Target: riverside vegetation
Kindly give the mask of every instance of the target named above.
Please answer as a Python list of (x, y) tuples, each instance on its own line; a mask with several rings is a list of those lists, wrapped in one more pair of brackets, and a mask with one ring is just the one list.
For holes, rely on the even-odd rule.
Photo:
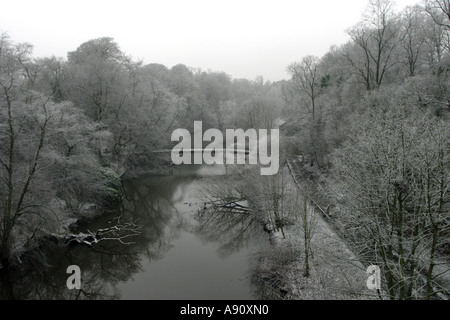
[[(156, 63), (144, 64), (126, 55), (112, 38), (104, 37), (87, 41), (63, 57), (34, 58), (31, 44), (16, 43), (4, 32), (0, 37), (0, 271), (4, 278), (9, 272), (37, 262), (45, 264), (47, 259), (40, 253), (50, 240), (58, 241), (74, 232), (74, 226), (113, 209), (123, 200), (122, 183), (126, 178), (161, 172), (171, 165), (170, 155), (154, 151), (172, 148), (171, 133), (178, 128), (190, 128), (195, 121), (202, 121), (203, 129), (272, 129), (279, 125), (279, 119), (287, 120), (281, 125), (280, 170), (275, 177), (263, 177), (249, 169), (240, 176), (224, 177), (220, 186), (210, 188), (210, 213), (226, 210), (256, 215), (277, 245), (255, 259), (260, 272), (257, 281), (267, 292), (266, 298), (365, 298), (368, 293), (345, 276), (352, 267), (332, 262), (324, 248), (331, 245), (343, 254), (333, 258), (346, 259), (364, 273), (364, 266), (379, 265), (382, 275), (382, 290), (368, 294), (372, 298), (409, 299), (441, 299), (449, 296), (450, 232), (449, 170), (450, 46), (450, 8), (448, 0), (427, 0), (396, 13), (390, 0), (371, 0), (360, 22), (347, 30), (350, 40), (345, 44), (333, 47), (322, 57), (308, 56), (287, 66), (291, 79), (275, 82), (231, 78), (224, 72), (207, 72), (180, 64), (169, 68)], [(327, 242), (317, 234), (325, 234), (338, 242)], [(349, 286), (335, 286), (335, 277), (339, 278)], [(313, 218), (318, 212), (325, 221)]]

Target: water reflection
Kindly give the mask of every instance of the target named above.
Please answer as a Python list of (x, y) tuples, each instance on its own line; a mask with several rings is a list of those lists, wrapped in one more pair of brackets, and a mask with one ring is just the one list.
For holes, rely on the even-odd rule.
[[(0, 295), (1, 299), (117, 299), (120, 295), (114, 285), (122, 279), (126, 279), (140, 268), (137, 251), (131, 250), (122, 250), (118, 247), (112, 249), (109, 244), (100, 244), (96, 249), (90, 249), (83, 247), (61, 248), (57, 246), (52, 246), (45, 249), (52, 253), (46, 255), (46, 265), (42, 265), (41, 261), (26, 261), (27, 267), (3, 275), (3, 280), (1, 284)], [(82, 290), (67, 290), (66, 281), (69, 276), (66, 272), (66, 268), (73, 264), (78, 265), (82, 271)]]
[(251, 246), (254, 242), (266, 242), (266, 235), (262, 234), (262, 225), (260, 221), (254, 214), (241, 212), (239, 213), (226, 210), (218, 210), (214, 208), (200, 210), (197, 215), (197, 219), (199, 223), (196, 228), (196, 232), (203, 241), (208, 242), (214, 242), (219, 244), (219, 253), (226, 256), (238, 251), (242, 248)]
[[(64, 247), (47, 241), (40, 249), (41, 259), (25, 259), (21, 269), (0, 274), (0, 299), (193, 299), (253, 299), (249, 281), (247, 256), (266, 236), (262, 231), (261, 224), (249, 215), (203, 210), (202, 189), (215, 180), (214, 175), (222, 175), (230, 169), (223, 167), (192, 166), (177, 168), (172, 176), (155, 176), (129, 180), (124, 183), (125, 199), (120, 209), (105, 215), (89, 224), (88, 229), (92, 231), (110, 226), (114, 218), (118, 216), (125, 221), (131, 220), (143, 226), (141, 235), (132, 238), (133, 244), (123, 245), (115, 241), (104, 241), (92, 248), (80, 246)], [(68, 290), (66, 286), (67, 275), (66, 270), (69, 265), (78, 265), (82, 272), (82, 290)]]

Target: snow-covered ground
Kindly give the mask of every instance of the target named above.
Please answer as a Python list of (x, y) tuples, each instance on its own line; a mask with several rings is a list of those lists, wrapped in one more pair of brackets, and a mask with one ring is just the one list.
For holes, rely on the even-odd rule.
[[(280, 288), (284, 299), (305, 300), (321, 300), (336, 299), (340, 300), (361, 299), (378, 299), (376, 292), (367, 288), (367, 280), (369, 275), (365, 273), (368, 266), (364, 266), (346, 244), (333, 230), (331, 226), (322, 218), (321, 214), (311, 207), (314, 218), (314, 227), (311, 239), (311, 255), (309, 259), (310, 275), (304, 276), (305, 269), (304, 236), (301, 220), (296, 221), (293, 225), (284, 229), (285, 237), (279, 232), (272, 233), (272, 241), (274, 248), (263, 261), (267, 266), (262, 265), (262, 272), (268, 271), (273, 274), (273, 270), (277, 267), (283, 270), (276, 273), (281, 275)], [(288, 255), (294, 254), (298, 256), (290, 259), (289, 263), (281, 262), (284, 258), (280, 258), (284, 251)], [(274, 267), (274, 263), (280, 264)]]

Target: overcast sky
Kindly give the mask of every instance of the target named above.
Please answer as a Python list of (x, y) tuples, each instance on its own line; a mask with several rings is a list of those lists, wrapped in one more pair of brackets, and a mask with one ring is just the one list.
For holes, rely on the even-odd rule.
[[(342, 44), (348, 40), (345, 30), (360, 21), (362, 12), (367, 4), (367, 0), (276, 0), (272, 1), (256, 0), (169, 0), (147, 1), (129, 0), (125, 1), (83, 0), (72, 1), (50, 0), (21, 0), (17, 1), (3, 1), (0, 7), (0, 31), (7, 32), (15, 42), (28, 42), (34, 45), (34, 55), (39, 57), (50, 56), (66, 57), (68, 51), (73, 51), (82, 43), (91, 39), (106, 36), (114, 38), (124, 52), (147, 63), (160, 63), (170, 67), (179, 63), (205, 70), (223, 71), (235, 78), (255, 79), (259, 74), (266, 80), (276, 81), (287, 78), (286, 69), (288, 64), (310, 54), (321, 56), (334, 44)], [(396, 0), (398, 11), (408, 5), (414, 5), (421, 0)]]

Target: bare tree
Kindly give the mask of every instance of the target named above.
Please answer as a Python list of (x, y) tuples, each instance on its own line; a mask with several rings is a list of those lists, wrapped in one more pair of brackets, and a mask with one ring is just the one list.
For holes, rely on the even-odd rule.
[(303, 130), (297, 140), (299, 147), (304, 153), (308, 153), (311, 166), (317, 163), (319, 167), (324, 167), (324, 158), (323, 154), (326, 147), (326, 143), (323, 137), (323, 128), (325, 120), (322, 114), (322, 106), (318, 104), (318, 98), (323, 93), (323, 89), (322, 85), (324, 80), (319, 69), (320, 65), (320, 61), (317, 57), (311, 56), (307, 56), (299, 63), (293, 63), (287, 68), (291, 76), (291, 82), (287, 89), (293, 92), (291, 94), (292, 100), (290, 103), (298, 104), (300, 106), (299, 115)]
[(313, 237), (316, 226), (316, 213), (312, 210), (308, 204), (308, 200), (305, 194), (303, 200), (303, 207), (301, 213), (301, 230), (303, 234), (303, 246), (305, 259), (304, 264), (305, 266), (303, 275), (307, 278), (310, 274), (310, 258), (312, 254), (311, 242)]
[(424, 3), (426, 12), (430, 15), (434, 22), (440, 26), (447, 28), (447, 30), (450, 30), (450, 0), (425, 0)]
[(422, 13), (422, 9), (417, 6), (413, 7), (408, 7), (404, 10), (402, 18), (400, 40), (401, 38), (401, 46), (405, 54), (405, 58), (409, 73), (409, 76), (415, 76), (417, 65), (421, 56), (425, 42), (425, 31), (424, 33), (425, 20)]
[[(31, 45), (15, 45), (9, 42), (8, 36), (3, 35), (0, 40), (0, 103), (2, 107), (0, 115), (0, 135), (2, 154), (0, 158), (1, 169), (0, 176), (5, 188), (1, 190), (2, 197), (0, 221), (1, 225), (0, 232), (0, 258), (4, 268), (9, 265), (13, 256), (14, 232), (19, 226), (30, 222), (29, 218), (25, 219), (25, 216), (32, 216), (36, 213), (33, 209), (35, 204), (27, 202), (31, 184), (39, 167), (42, 152), (47, 136), (47, 127), (51, 116), (47, 111), (48, 98), (40, 96), (30, 100), (27, 90), (27, 81), (20, 75), (23, 70), (23, 65), (31, 51)], [(36, 135), (32, 143), (24, 143), (24, 133), (30, 136), (30, 131)], [(30, 236), (34, 235), (33, 231)]]
[(397, 61), (394, 60), (394, 53), (399, 44), (398, 29), (398, 24), (393, 12), (393, 4), (391, 0), (371, 0), (363, 21), (347, 31), (361, 53), (353, 55), (347, 53), (346, 56), (351, 68), (356, 74), (362, 78), (367, 90), (371, 90), (377, 88), (382, 84), (387, 72)]
[(443, 69), (441, 65), (441, 59), (443, 58), (445, 51), (450, 52), (450, 35), (449, 2), (448, 0), (425, 0), (425, 10), (428, 14), (431, 20), (426, 29), (427, 43), (430, 49), (430, 60), (433, 70), (437, 70), (437, 74), (443, 73)]
[(310, 105), (306, 107), (308, 111), (312, 116), (312, 120), (315, 121), (316, 117), (316, 102), (317, 98), (320, 93), (320, 77), (318, 69), (319, 61), (317, 57), (312, 56), (304, 57), (300, 63), (296, 62), (289, 65), (288, 70), (292, 78), (293, 86), (293, 90), (308, 96), (310, 100)]
[(335, 192), (342, 207), (346, 208), (341, 214), (345, 228), (344, 233), (355, 245), (357, 251), (366, 263), (380, 265), (384, 276), (384, 288), (391, 299), (433, 298), (447, 290), (440, 283), (442, 275), (448, 274), (449, 270), (442, 257), (438, 255), (439, 248), (446, 243), (449, 231), (449, 201), (448, 188), (449, 184), (448, 147), (447, 141), (450, 130), (447, 124), (409, 106), (408, 111), (390, 108), (387, 114), (376, 113), (371, 115), (358, 132), (338, 151), (334, 155), (336, 186)]

